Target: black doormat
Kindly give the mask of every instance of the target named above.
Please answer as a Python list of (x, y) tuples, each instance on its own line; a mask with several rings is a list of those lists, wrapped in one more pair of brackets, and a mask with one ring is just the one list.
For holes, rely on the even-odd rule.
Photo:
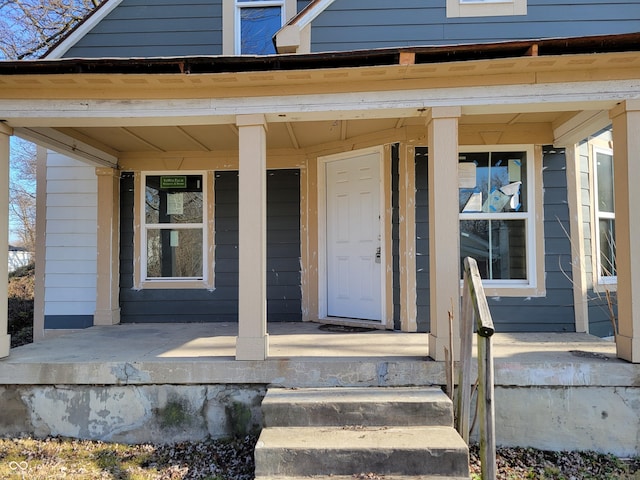
[(323, 331), (345, 333), (356, 333), (369, 332), (378, 330), (374, 328), (353, 326), (324, 324), (320, 325), (319, 329)]

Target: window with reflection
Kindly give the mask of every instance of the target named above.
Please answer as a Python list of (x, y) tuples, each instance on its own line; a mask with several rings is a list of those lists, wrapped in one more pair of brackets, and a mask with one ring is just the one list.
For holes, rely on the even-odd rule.
[(617, 281), (615, 257), (616, 253), (615, 244), (615, 218), (613, 153), (609, 150), (594, 148), (594, 161), (595, 197), (595, 203), (597, 251), (597, 265), (599, 278), (601, 283), (612, 283)]
[(264, 55), (275, 54), (276, 50), (273, 41), (273, 36), (283, 26), (284, 10), (284, 0), (236, 0), (236, 52), (240, 54), (257, 55)]
[(203, 174), (164, 173), (160, 174), (145, 174), (144, 179), (144, 234), (143, 243), (144, 253), (143, 280), (166, 279), (180, 279), (199, 280), (204, 278), (204, 245), (206, 245), (204, 222), (205, 191)]
[(459, 188), (460, 252), (461, 260), (468, 256), (476, 258), (483, 280), (516, 283), (522, 284), (530, 280), (531, 260), (530, 230), (532, 226), (532, 205), (530, 205), (531, 175), (527, 151), (491, 151), (489, 152), (468, 152), (460, 153), (459, 162)]

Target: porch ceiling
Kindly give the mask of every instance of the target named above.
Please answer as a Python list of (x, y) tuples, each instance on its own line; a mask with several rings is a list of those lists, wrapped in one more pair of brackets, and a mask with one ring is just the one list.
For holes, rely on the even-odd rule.
[[(192, 152), (199, 153), (236, 151), (238, 147), (238, 129), (232, 124), (208, 125), (95, 127), (57, 128), (61, 133), (99, 148), (111, 151), (115, 155), (142, 153)], [(267, 145), (269, 150), (304, 150), (377, 136), (382, 141), (388, 139), (393, 142), (394, 131), (398, 141), (412, 137), (417, 141), (426, 134), (425, 119), (421, 117), (396, 118), (291, 122), (269, 124), (267, 135)], [(463, 116), (460, 120), (461, 130), (466, 132), (503, 131), (513, 128), (523, 127), (551, 132), (555, 125), (573, 117), (578, 112), (533, 112)]]

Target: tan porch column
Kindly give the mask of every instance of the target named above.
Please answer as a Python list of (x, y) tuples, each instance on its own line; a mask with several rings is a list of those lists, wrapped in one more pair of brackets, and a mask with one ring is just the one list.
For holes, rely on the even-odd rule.
[(453, 331), (454, 339), (454, 355), (459, 357), (459, 313), (460, 291), (458, 196), (458, 121), (462, 110), (458, 107), (438, 107), (431, 110), (427, 123), (428, 127), (428, 164), (430, 279), (430, 320), (429, 355), (436, 360), (441, 361), (445, 360), (444, 348), (449, 346), (449, 312), (453, 309), (454, 323)]
[(640, 209), (640, 190), (637, 185), (640, 178), (640, 100), (622, 102), (610, 112), (613, 123), (615, 192), (615, 227), (618, 317), (619, 334), (616, 339), (618, 357), (634, 363), (640, 363)]
[(96, 168), (98, 194), (97, 231), (97, 286), (96, 309), (94, 316), (94, 325), (112, 325), (120, 323), (119, 290), (119, 207), (120, 173), (118, 169), (110, 168)]
[(236, 360), (265, 360), (268, 356), (268, 342), (266, 312), (266, 132), (267, 124), (263, 115), (245, 115), (237, 117), (236, 123), (239, 131), (239, 333), (236, 345)]
[(9, 215), (9, 171), (10, 149), (10, 136), (13, 134), (12, 129), (0, 123), (0, 250), (0, 358), (8, 357), (10, 348), (10, 337), (8, 333), (8, 248), (9, 237), (8, 233)]

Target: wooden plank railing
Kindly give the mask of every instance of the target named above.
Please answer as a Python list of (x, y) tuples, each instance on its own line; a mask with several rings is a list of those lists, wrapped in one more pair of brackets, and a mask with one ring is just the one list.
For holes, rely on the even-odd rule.
[(464, 269), (461, 316), (460, 326), (461, 330), (461, 341), (460, 364), (458, 375), (458, 393), (456, 405), (456, 426), (459, 433), (468, 445), (470, 429), (469, 425), (471, 396), (471, 369), (474, 326), (477, 333), (478, 384), (477, 407), (479, 411), (480, 460), (483, 480), (495, 480), (497, 472), (496, 463), (495, 416), (494, 393), (494, 371), (492, 345), (493, 323), (475, 259), (467, 256), (464, 260)]

